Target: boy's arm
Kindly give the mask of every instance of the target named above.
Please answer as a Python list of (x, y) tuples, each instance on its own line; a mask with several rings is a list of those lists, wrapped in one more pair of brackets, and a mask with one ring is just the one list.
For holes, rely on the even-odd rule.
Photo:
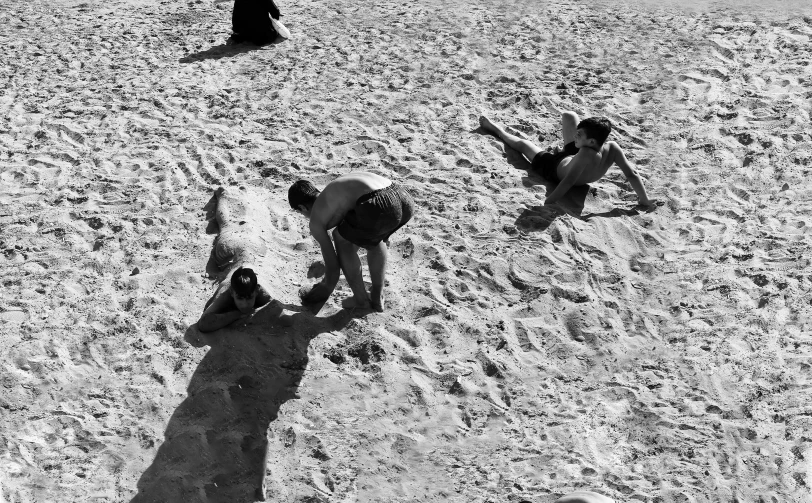
[(621, 170), (628, 180), (637, 195), (641, 205), (649, 206), (653, 203), (648, 197), (642, 180), (635, 169), (626, 158), (622, 148), (614, 142), (611, 142), (610, 149), (613, 155), (613, 161)]
[(272, 296), (260, 285), (258, 285), (258, 294), (255, 303), (254, 309), (256, 310), (261, 307), (265, 306), (273, 300)]
[(197, 324), (198, 328), (201, 332), (211, 332), (224, 327), (243, 317), (243, 313), (236, 309), (230, 296), (230, 289), (224, 289), (217, 293), (215, 299), (204, 312)]
[(584, 169), (584, 165), (582, 161), (577, 155), (572, 159), (568, 165), (569, 171), (565, 177), (545, 199), (545, 205), (556, 203), (574, 186)]

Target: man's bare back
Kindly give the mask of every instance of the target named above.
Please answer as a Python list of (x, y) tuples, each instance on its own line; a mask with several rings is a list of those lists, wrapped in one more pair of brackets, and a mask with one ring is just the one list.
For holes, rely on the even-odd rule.
[(327, 230), (334, 228), (341, 222), (346, 214), (355, 207), (357, 200), (368, 193), (387, 187), (392, 184), (390, 180), (376, 174), (367, 172), (354, 172), (338, 178), (326, 186), (315, 203), (311, 212), (311, 228), (315, 224), (321, 226)]

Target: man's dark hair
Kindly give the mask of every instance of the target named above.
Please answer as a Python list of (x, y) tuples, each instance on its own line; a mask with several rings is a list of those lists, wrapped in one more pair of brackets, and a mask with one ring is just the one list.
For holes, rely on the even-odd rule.
[(576, 129), (584, 129), (587, 138), (595, 139), (599, 146), (603, 145), (612, 130), (611, 122), (606, 117), (590, 117), (579, 122)]
[(233, 274), (231, 278), (231, 287), (236, 295), (241, 298), (248, 298), (256, 291), (257, 285), (257, 277), (252, 269), (240, 267)]
[(300, 205), (303, 205), (308, 208), (312, 207), (320, 192), (309, 180), (298, 180), (289, 188), (288, 197), (289, 203), (292, 209), (298, 210)]

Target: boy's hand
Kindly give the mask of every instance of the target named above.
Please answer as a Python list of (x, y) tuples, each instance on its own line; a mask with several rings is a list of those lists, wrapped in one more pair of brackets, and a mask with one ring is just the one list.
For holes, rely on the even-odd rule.
[(246, 325), (250, 322), (257, 311), (256, 310), (252, 310), (251, 312), (245, 313), (240, 317), (240, 321), (245, 325)]

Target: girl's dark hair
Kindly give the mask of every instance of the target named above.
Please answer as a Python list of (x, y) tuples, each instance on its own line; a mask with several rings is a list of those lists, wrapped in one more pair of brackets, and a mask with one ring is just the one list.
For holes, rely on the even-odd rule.
[(611, 132), (612, 128), (610, 121), (604, 117), (590, 117), (579, 122), (576, 129), (584, 129), (587, 138), (594, 139), (600, 146), (604, 143)]
[(300, 205), (310, 208), (314, 203), (320, 192), (309, 180), (298, 180), (289, 188), (288, 197), (289, 203), (292, 209), (298, 210)]
[(231, 278), (231, 287), (236, 295), (241, 298), (248, 298), (255, 292), (257, 285), (257, 277), (252, 269), (240, 267), (233, 274)]

